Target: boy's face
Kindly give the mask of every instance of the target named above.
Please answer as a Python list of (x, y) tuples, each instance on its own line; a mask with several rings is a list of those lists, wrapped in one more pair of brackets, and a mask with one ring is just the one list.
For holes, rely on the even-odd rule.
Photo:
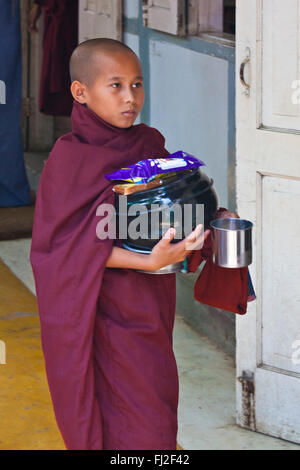
[(114, 126), (121, 128), (127, 128), (133, 125), (144, 104), (144, 93), (141, 64), (135, 55), (129, 52), (115, 52), (112, 54), (102, 53), (95, 65), (97, 71), (95, 80), (92, 85), (88, 87), (80, 82), (74, 81), (71, 86), (71, 91), (75, 99), (89, 108), (105, 121)]

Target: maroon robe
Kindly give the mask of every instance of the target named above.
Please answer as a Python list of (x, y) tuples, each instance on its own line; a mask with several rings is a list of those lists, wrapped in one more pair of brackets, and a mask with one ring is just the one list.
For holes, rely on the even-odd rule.
[[(107, 123), (86, 107), (74, 101), (72, 116), (72, 131), (57, 140), (44, 166), (37, 193), (30, 258), (35, 280), (41, 328), (41, 337), (48, 382), (57, 422), (67, 449), (176, 450), (178, 396), (179, 392), (178, 372), (172, 343), (176, 298), (176, 274), (148, 274), (129, 269), (105, 268), (114, 244), (121, 246), (120, 240), (99, 239), (95, 230), (101, 218), (96, 215), (97, 206), (104, 203), (114, 204), (115, 198), (111, 183), (103, 176), (123, 167), (152, 156), (165, 157), (168, 153), (164, 146), (165, 140), (159, 131), (144, 124), (135, 125), (127, 129), (120, 129)], [(240, 285), (236, 278), (230, 285), (224, 277), (211, 288), (201, 274), (196, 283), (199, 290), (204, 284), (210, 296), (221, 309), (224, 290), (235, 292)], [(191, 269), (196, 270), (202, 254), (194, 250), (189, 262)]]
[(115, 194), (112, 190), (113, 184), (103, 176), (124, 166), (155, 155), (161, 157), (168, 156), (163, 137), (156, 129), (140, 124), (127, 129), (121, 129), (108, 124), (86, 107), (74, 101), (72, 120), (73, 131), (58, 139), (47, 160), (42, 173), (37, 194), (30, 258), (35, 280), (41, 328), (41, 337), (48, 381), (57, 422), (67, 449), (176, 450), (178, 392), (179, 388), (177, 368), (172, 346), (172, 334), (175, 316), (176, 286), (175, 274), (158, 275), (142, 273), (131, 269), (105, 268), (114, 243), (121, 243), (110, 239), (100, 240), (96, 234), (96, 227), (101, 219), (95, 212), (101, 203), (114, 203)]
[(35, 3), (44, 7), (43, 59), (40, 80), (39, 103), (39, 110), (46, 114), (56, 116), (70, 116), (72, 110), (73, 98), (70, 89), (71, 81), (69, 73), (69, 60), (72, 53), (78, 43), (78, 0), (35, 0)]

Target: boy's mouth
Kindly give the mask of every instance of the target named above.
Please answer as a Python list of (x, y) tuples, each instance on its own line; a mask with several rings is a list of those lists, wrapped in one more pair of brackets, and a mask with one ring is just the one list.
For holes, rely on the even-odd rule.
[(135, 116), (136, 112), (137, 111), (131, 110), (127, 110), (129, 111), (122, 112), (122, 116), (123, 115), (126, 117), (131, 117), (131, 118)]

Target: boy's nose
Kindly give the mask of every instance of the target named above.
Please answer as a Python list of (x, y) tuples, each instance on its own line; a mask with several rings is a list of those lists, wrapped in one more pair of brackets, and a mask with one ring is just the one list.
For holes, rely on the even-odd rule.
[(134, 92), (132, 89), (127, 89), (125, 93), (124, 99), (127, 104), (129, 102), (132, 103), (135, 101), (135, 97)]

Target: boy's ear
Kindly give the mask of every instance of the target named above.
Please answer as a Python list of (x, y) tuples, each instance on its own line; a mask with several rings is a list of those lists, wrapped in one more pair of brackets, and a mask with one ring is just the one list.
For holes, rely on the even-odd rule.
[(75, 100), (82, 104), (85, 104), (87, 100), (87, 91), (86, 86), (82, 83), (76, 80), (72, 82), (70, 88), (71, 93), (74, 99)]

